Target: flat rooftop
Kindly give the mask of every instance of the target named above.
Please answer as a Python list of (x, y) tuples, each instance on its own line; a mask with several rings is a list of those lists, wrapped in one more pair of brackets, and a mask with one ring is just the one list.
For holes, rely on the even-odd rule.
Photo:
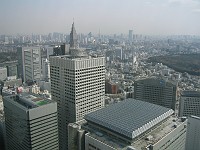
[(64, 59), (77, 60), (87, 59), (96, 58), (100, 58), (103, 56), (95, 56), (89, 55), (83, 56), (69, 55), (62, 55), (60, 56), (52, 56), (55, 57)]
[(181, 96), (186, 97), (200, 97), (200, 91), (182, 91)]
[(150, 77), (152, 78), (147, 78), (136, 80), (137, 83), (147, 84), (151, 84), (157, 86), (175, 86), (178, 84), (176, 82), (169, 80), (167, 80), (163, 78), (155, 77)]
[(129, 139), (133, 139), (145, 132), (157, 124), (161, 122), (173, 114), (175, 112), (171, 109), (167, 108), (157, 105), (142, 101), (133, 99), (128, 99), (121, 102), (109, 105), (108, 107), (90, 113), (85, 116), (84, 119), (89, 123), (93, 123), (101, 126), (109, 130), (124, 136)]
[(127, 150), (127, 148), (131, 146), (136, 149), (139, 150), (148, 147), (149, 145), (153, 145), (155, 144), (162, 139), (168, 134), (169, 134), (178, 127), (183, 124), (186, 124), (186, 122), (184, 122), (180, 119), (179, 119), (174, 116), (170, 116), (167, 120), (163, 121), (163, 123), (158, 125), (155, 129), (150, 132), (146, 133), (141, 136), (141, 138), (135, 140), (134, 139), (132, 143), (128, 143), (116, 137), (112, 136), (112, 137), (108, 134), (103, 131), (96, 129), (90, 129), (90, 132), (87, 133), (88, 136), (92, 138), (94, 138), (116, 149)]
[(14, 97), (14, 101), (27, 108), (30, 109), (42, 106), (48, 104), (52, 103), (53, 101), (43, 97), (39, 95), (24, 93), (23, 93), (19, 95), (15, 95)]

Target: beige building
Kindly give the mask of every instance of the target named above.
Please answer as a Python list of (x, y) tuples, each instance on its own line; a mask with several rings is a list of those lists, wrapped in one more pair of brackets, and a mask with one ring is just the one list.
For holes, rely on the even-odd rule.
[(65, 55), (63, 56), (59, 56), (51, 57), (50, 60), (51, 82), (51, 86), (52, 98), (57, 101), (58, 105), (59, 134), (60, 142), (60, 150), (67, 150), (67, 142), (68, 136), (67, 127), (68, 123), (71, 123), (79, 121), (87, 114), (94, 111), (104, 107), (105, 83), (105, 58), (103, 57), (81, 56), (69, 55)]

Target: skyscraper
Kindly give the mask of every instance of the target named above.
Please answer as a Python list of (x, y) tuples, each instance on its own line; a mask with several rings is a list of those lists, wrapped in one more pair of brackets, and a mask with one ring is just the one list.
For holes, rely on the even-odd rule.
[(200, 117), (200, 92), (198, 91), (183, 91), (181, 94), (181, 96), (179, 104), (179, 116), (181, 117), (185, 116), (187, 117), (191, 115), (197, 116)]
[(35, 149), (46, 150), (58, 150), (59, 146), (58, 137), (58, 132), (57, 109), (57, 103), (47, 99), (34, 95), (24, 94), (26, 95), (14, 95), (3, 98), (4, 107), (5, 115), (6, 140), (6, 150), (31, 150)]
[(145, 101), (159, 105), (175, 110), (175, 107), (177, 95), (177, 84), (169, 81), (165, 81), (164, 79), (154, 78), (148, 78), (146, 79), (142, 79), (134, 82), (134, 98), (136, 99)]
[(199, 150), (200, 148), (200, 117), (192, 116), (188, 118), (187, 132), (186, 137), (186, 145), (185, 150)]
[(31, 81), (36, 80), (40, 80), (41, 74), (41, 51), (40, 47), (18, 47), (18, 55), (19, 67), (18, 69), (19, 73), (19, 77), (22, 77), (23, 81), (25, 82), (29, 80)]
[[(68, 146), (67, 147), (68, 131), (68, 124), (74, 122), (81, 120), (87, 113), (91, 112), (104, 107), (105, 83), (105, 57), (95, 57), (84, 55), (80, 55), (83, 53), (79, 53), (80, 49), (75, 49), (77, 44), (76, 39), (75, 29), (73, 23), (71, 34), (70, 41), (72, 55), (55, 56), (50, 58), (50, 68), (51, 86), (52, 98), (56, 100), (58, 104), (58, 110), (59, 130), (60, 150), (66, 150)], [(77, 51), (74, 54), (73, 51)]]
[(133, 41), (133, 30), (129, 30), (129, 39), (128, 39), (131, 44)]

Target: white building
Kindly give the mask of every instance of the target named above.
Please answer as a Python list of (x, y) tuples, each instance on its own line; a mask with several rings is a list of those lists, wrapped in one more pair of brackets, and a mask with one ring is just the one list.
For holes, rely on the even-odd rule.
[(46, 58), (42, 58), (42, 78), (41, 79), (45, 81), (50, 81), (50, 63)]
[(63, 56), (56, 56), (50, 58), (51, 82), (51, 88), (52, 98), (57, 101), (58, 105), (59, 134), (60, 146), (60, 150), (67, 150), (67, 142), (68, 136), (67, 127), (68, 123), (76, 122), (82, 119), (87, 114), (94, 111), (104, 107), (105, 83), (105, 57), (77, 56), (65, 55)]
[(192, 116), (188, 118), (187, 132), (186, 139), (186, 145), (185, 150), (200, 150), (200, 117)]
[(180, 117), (187, 116), (185, 117), (192, 115), (200, 117), (200, 92), (198, 91), (183, 91), (181, 94), (181, 96), (179, 104), (179, 115)]

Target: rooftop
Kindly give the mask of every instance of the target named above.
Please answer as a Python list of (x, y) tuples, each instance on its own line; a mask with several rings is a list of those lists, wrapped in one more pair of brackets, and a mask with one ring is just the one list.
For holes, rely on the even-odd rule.
[(89, 123), (94, 123), (103, 126), (103, 127), (121, 135), (125, 136), (126, 138), (133, 139), (167, 118), (173, 114), (175, 112), (171, 109), (167, 108), (157, 105), (142, 101), (133, 99), (128, 99), (121, 102), (114, 104), (111, 105), (107, 107), (88, 114), (84, 117), (88, 122)]
[(200, 91), (182, 91), (181, 96), (186, 97), (200, 97)]
[(150, 84), (158, 86), (175, 86), (178, 84), (176, 82), (169, 80), (167, 80), (163, 78), (164, 79), (156, 77), (150, 77), (152, 78), (148, 78), (140, 79), (136, 81), (137, 83)]
[(84, 56), (70, 55), (62, 55), (60, 56), (53, 56), (55, 57), (65, 59), (77, 60), (78, 58), (80, 60), (85, 59), (98, 58), (101, 56), (87, 56), (89, 55)]
[(149, 145), (153, 145), (162, 139), (168, 134), (169, 134), (179, 126), (183, 124), (185, 124), (187, 123), (173, 116), (171, 116), (161, 124), (158, 125), (155, 129), (150, 132), (144, 134), (141, 138), (137, 139), (131, 143), (128, 143), (115, 137), (111, 136), (100, 130), (94, 129), (90, 129), (90, 131), (87, 135), (100, 141), (114, 148), (123, 150), (127, 150), (127, 148), (131, 146), (138, 150), (141, 149), (148, 147)]
[(53, 102), (53, 101), (43, 97), (40, 97), (40, 95), (33, 94), (23, 93), (19, 95), (10, 96), (13, 97), (13, 100), (23, 106), (27, 108), (28, 109), (30, 109), (42, 106)]

